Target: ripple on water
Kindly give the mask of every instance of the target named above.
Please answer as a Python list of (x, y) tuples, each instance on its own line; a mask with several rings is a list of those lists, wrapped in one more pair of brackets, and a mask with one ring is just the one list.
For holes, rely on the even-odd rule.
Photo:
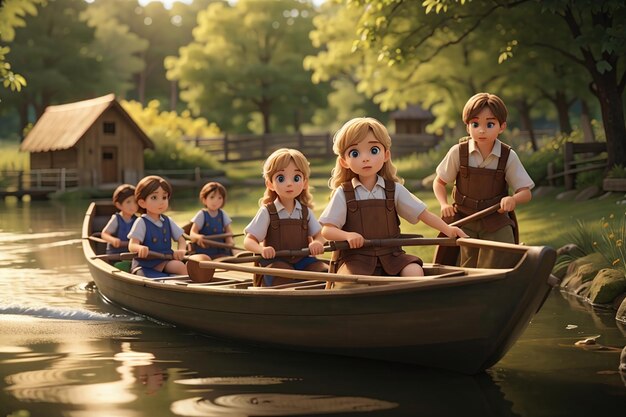
[(176, 415), (193, 416), (270, 416), (303, 415), (346, 412), (368, 412), (395, 408), (399, 404), (365, 397), (351, 397), (320, 395), (298, 395), (274, 393), (245, 393), (247, 394), (227, 395), (218, 397), (212, 400), (204, 397), (195, 397), (174, 402), (169, 409)]

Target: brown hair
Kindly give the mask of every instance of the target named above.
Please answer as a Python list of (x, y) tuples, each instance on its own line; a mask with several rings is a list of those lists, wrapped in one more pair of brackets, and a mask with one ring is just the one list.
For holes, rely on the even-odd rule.
[[(292, 160), (299, 171), (301, 171), (307, 184), (296, 198), (303, 205), (313, 209), (313, 199), (309, 190), (308, 181), (310, 174), (310, 168), (309, 163), (305, 156), (298, 150), (285, 148), (281, 148), (272, 153), (267, 159), (263, 166), (263, 176), (265, 180), (271, 182), (274, 174), (280, 170), (286, 168)], [(276, 192), (266, 188), (263, 198), (260, 200), (260, 204), (268, 204), (274, 201), (277, 197)]]
[(113, 204), (117, 203), (121, 204), (128, 198), (135, 194), (135, 186), (128, 184), (120, 184), (115, 190), (112, 197)]
[(221, 183), (217, 182), (207, 182), (202, 188), (199, 193), (199, 197), (201, 201), (211, 194), (216, 191), (223, 197), (223, 202), (222, 207), (226, 202), (226, 189)]
[[(158, 176), (151, 175), (143, 178), (137, 185), (135, 191), (135, 197), (137, 201), (141, 200), (145, 200), (148, 196), (154, 192), (159, 188), (162, 188), (168, 195), (168, 199), (171, 199), (172, 193), (172, 189), (169, 183), (164, 179)], [(145, 213), (145, 209), (139, 206), (139, 213)]]
[(471, 97), (464, 106), (462, 118), (466, 126), (469, 124), (472, 118), (476, 117), (484, 107), (488, 107), (501, 125), (507, 121), (508, 111), (503, 101), (496, 95), (488, 93), (478, 93)]
[[(337, 156), (336, 164), (331, 173), (331, 177), (329, 180), (329, 188), (336, 189), (343, 183), (357, 177), (355, 173), (349, 169), (341, 166), (340, 159), (345, 157), (345, 152), (352, 146), (361, 142), (370, 131), (384, 148), (385, 151), (391, 149), (391, 138), (385, 126), (379, 121), (370, 117), (354, 118), (345, 123), (335, 134), (333, 138), (333, 151)], [(383, 165), (378, 174), (387, 180), (391, 180), (395, 182), (403, 183), (403, 180), (397, 176), (397, 170), (390, 157)]]

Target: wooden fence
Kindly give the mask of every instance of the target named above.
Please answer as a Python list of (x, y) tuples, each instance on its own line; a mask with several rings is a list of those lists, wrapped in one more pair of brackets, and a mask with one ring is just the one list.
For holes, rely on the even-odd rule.
[[(554, 180), (563, 176), (566, 190), (571, 190), (575, 188), (575, 181), (577, 173), (603, 169), (607, 168), (607, 157), (603, 155), (606, 151), (606, 142), (577, 143), (571, 142), (566, 142), (564, 148), (564, 171), (558, 173), (554, 172), (554, 163), (548, 163), (548, 175), (546, 178), (551, 186), (554, 184)], [(583, 158), (576, 158), (576, 154), (585, 154)]]
[[(285, 147), (298, 149), (309, 158), (329, 158), (334, 156), (332, 149), (332, 136), (327, 133), (314, 135), (294, 134), (275, 134), (253, 135), (249, 134), (234, 135), (226, 134), (222, 136), (209, 138), (189, 137), (183, 139), (188, 142), (214, 156), (222, 162), (264, 160), (273, 151)], [(393, 134), (392, 139), (392, 150), (395, 157), (428, 151), (440, 141), (440, 137), (427, 134)]]
[(11, 195), (21, 198), (25, 195), (38, 198), (43, 197), (52, 192), (59, 191), (65, 191), (66, 189), (78, 186), (78, 170), (74, 169), (59, 168), (57, 169), (39, 169), (26, 171), (24, 170), (8, 170), (0, 171), (0, 197)]

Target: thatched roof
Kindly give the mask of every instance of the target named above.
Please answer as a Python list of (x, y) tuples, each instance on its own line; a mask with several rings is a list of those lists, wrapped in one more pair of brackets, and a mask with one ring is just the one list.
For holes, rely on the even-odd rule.
[(112, 107), (116, 109), (128, 123), (147, 148), (154, 148), (154, 144), (117, 101), (113, 93), (105, 96), (83, 101), (47, 107), (43, 114), (21, 144), (20, 150), (30, 152), (44, 152), (68, 149), (74, 146), (105, 111)]
[(405, 119), (414, 120), (430, 120), (434, 119), (433, 114), (429, 111), (424, 109), (418, 105), (410, 105), (403, 109), (395, 111), (390, 114), (390, 119), (395, 120), (407, 120)]

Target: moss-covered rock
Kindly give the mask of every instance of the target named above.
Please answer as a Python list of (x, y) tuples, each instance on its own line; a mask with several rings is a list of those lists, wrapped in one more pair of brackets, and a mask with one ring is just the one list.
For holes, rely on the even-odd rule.
[(567, 271), (561, 283), (561, 287), (571, 292), (575, 290), (585, 282), (592, 280), (602, 268), (606, 267), (606, 262), (603, 256), (597, 252), (577, 259), (569, 264)]
[(626, 291), (626, 277), (621, 271), (610, 268), (606, 268), (599, 271), (593, 279), (588, 297), (592, 304), (605, 304), (612, 303), (614, 299)]

